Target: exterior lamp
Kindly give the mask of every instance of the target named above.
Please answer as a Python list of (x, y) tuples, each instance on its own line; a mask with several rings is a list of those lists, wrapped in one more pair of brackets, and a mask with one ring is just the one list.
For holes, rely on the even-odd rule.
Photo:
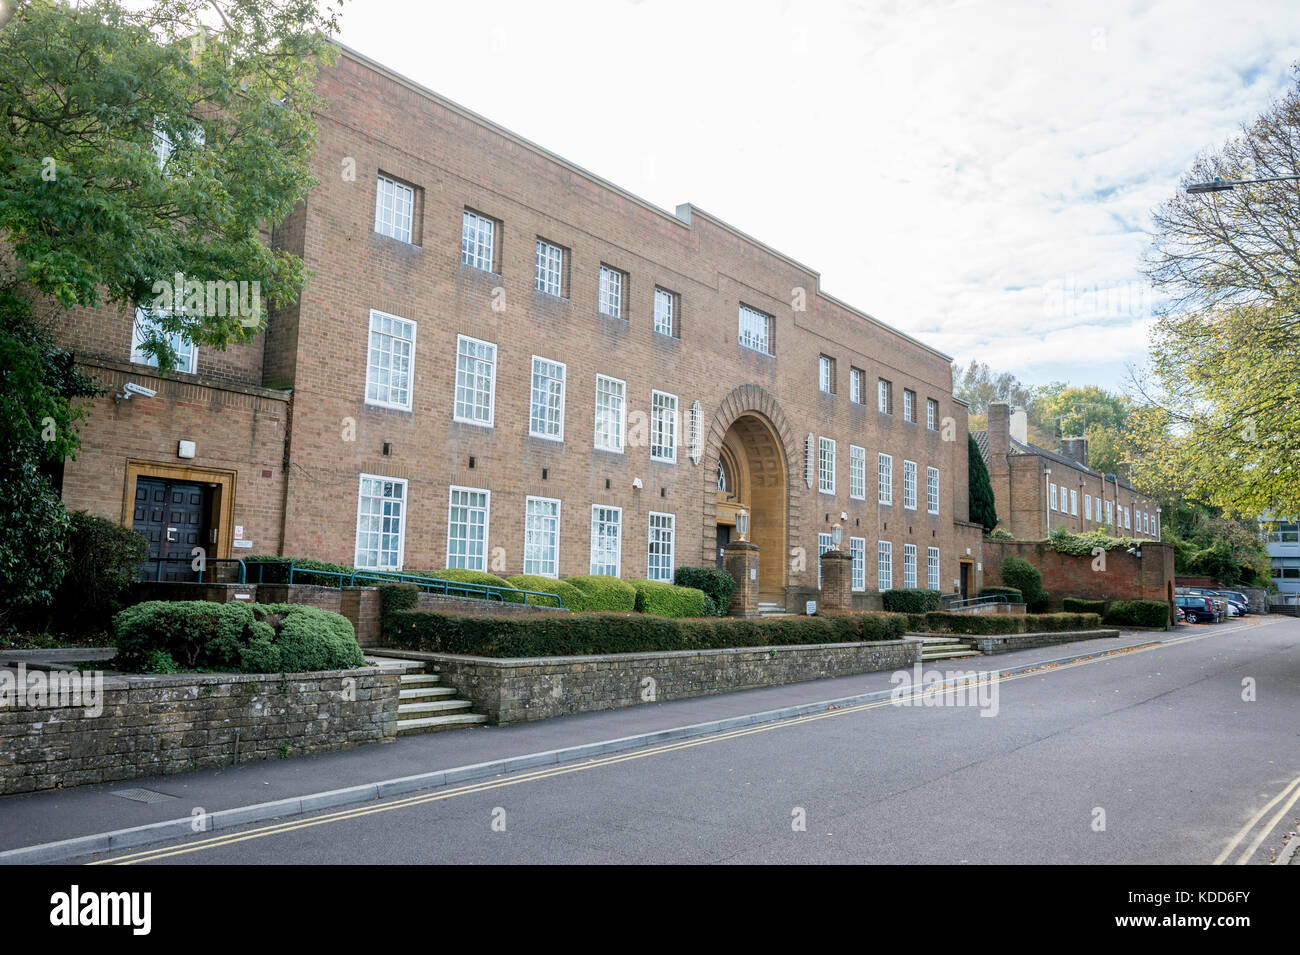
[(739, 535), (739, 541), (744, 542), (749, 531), (750, 519), (748, 512), (742, 507), (736, 512), (736, 524)]
[(1231, 191), (1236, 185), (1241, 185), (1298, 180), (1300, 176), (1290, 175), (1257, 179), (1237, 180), (1225, 180), (1220, 177), (1216, 177), (1211, 181), (1188, 184), (1185, 191), (1190, 194), (1199, 194), (1226, 191)]
[(832, 528), (832, 535), (833, 549), (837, 551), (840, 549), (843, 533), (842, 525), (837, 521)]

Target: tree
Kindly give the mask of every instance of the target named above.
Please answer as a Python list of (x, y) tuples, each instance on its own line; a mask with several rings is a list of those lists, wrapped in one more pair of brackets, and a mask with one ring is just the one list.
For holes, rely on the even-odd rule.
[[(336, 14), (318, 12), (315, 0), (162, 0), (149, 4), (94, 0), (71, 5), (51, 0), (16, 0), (10, 21), (0, 26), (0, 342), (0, 449), (4, 454), (0, 499), (25, 518), (7, 525), (0, 539), (0, 613), (47, 599), (61, 577), (66, 516), (44, 472), (77, 448), (75, 401), (95, 392), (50, 333), (65, 309), (99, 305), (142, 310), (150, 323), (142, 347), (168, 369), (176, 362), (173, 336), (218, 348), (253, 337), (264, 324), (265, 310), (294, 302), (304, 280), (301, 260), (262, 239), (315, 185), (308, 166), (315, 141), (313, 84), (318, 66), (334, 52), (323, 34), (337, 28)], [(210, 283), (245, 291), (231, 310), (229, 298), (169, 294), (177, 284), (187, 294)]]
[(1176, 574), (1193, 576), (1209, 576), (1227, 586), (1251, 586), (1268, 587), (1270, 580), (1270, 559), (1260, 536), (1258, 522), (1226, 518), (1217, 508), (1184, 499), (1167, 502), (1162, 513), (1162, 538), (1174, 546)]
[(969, 520), (982, 526), (987, 533), (997, 526), (998, 520), (995, 507), (994, 495), (988, 470), (973, 436), (968, 433)]
[(952, 367), (954, 396), (968, 403), (970, 414), (985, 415), (990, 403), (999, 401), (1027, 407), (1033, 403), (1033, 392), (1019, 381), (1013, 374), (1006, 372), (995, 372), (986, 364), (973, 360), (964, 371), (956, 363)]
[(1077, 386), (1055, 385), (1039, 389), (1035, 396), (1035, 412), (1059, 438), (1083, 436), (1089, 441), (1089, 464), (1093, 469), (1107, 473), (1116, 472), (1119, 464), (1130, 456), (1132, 440), (1126, 431), (1132, 408), (1131, 399), (1096, 386)]
[[(1150, 404), (1134, 414), (1134, 429), (1151, 449), (1146, 463), (1151, 479), (1166, 493), (1199, 497), (1233, 514), (1257, 515), (1268, 509), (1300, 514), (1300, 367), (1300, 253), (1296, 243), (1300, 219), (1300, 183), (1293, 181), (1234, 187), (1231, 191), (1187, 195), (1182, 188), (1155, 212), (1152, 245), (1143, 268), (1166, 300), (1153, 333), (1151, 366), (1134, 387)], [(1216, 178), (1251, 179), (1300, 174), (1300, 67), (1291, 90), (1220, 149), (1200, 155), (1184, 177), (1183, 184)]]

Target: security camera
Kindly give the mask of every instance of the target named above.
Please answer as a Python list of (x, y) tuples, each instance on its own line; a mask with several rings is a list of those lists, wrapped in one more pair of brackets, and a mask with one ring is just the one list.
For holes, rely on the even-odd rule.
[(128, 381), (124, 384), (122, 393), (115, 395), (115, 400), (128, 400), (133, 396), (138, 396), (146, 398), (156, 397), (157, 391)]

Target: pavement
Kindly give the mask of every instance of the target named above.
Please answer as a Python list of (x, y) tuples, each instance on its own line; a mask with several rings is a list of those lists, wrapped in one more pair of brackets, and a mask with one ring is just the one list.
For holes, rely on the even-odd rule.
[[(212, 819), (225, 812), (224, 828), (265, 819), (305, 818), (325, 807), (347, 805), (525, 770), (531, 766), (553, 766), (610, 753), (644, 749), (648, 755), (665, 742), (718, 735), (738, 726), (799, 722), (813, 714), (852, 709), (866, 700), (889, 695), (890, 671), (563, 717), (503, 727), (484, 727), (402, 738), (395, 742), (320, 755), (0, 798), (0, 850), (43, 847), (0, 857), (0, 861), (56, 861), (89, 851), (175, 839), (197, 809)], [(1174, 633), (1143, 632), (989, 657), (975, 657), (927, 665), (931, 668), (1017, 672), (1158, 643), (1161, 656), (1184, 645), (1202, 648), (1193, 659), (1218, 658), (1237, 627), (1244, 635), (1270, 622), (1265, 617), (1240, 623), (1178, 628)], [(1293, 646), (1300, 627), (1294, 621), (1259, 650), (1275, 654), (1277, 641)], [(170, 797), (154, 803), (133, 802), (113, 793), (138, 788)], [(908, 749), (900, 736), (897, 757), (908, 760)], [(1152, 675), (1133, 675), (1135, 691)], [(956, 735), (945, 743), (945, 752), (957, 752)], [(1288, 753), (1287, 765), (1296, 770), (1300, 762)], [(681, 791), (690, 791), (691, 777), (681, 780)], [(772, 751), (756, 759), (787, 758)], [(1043, 703), (1050, 703), (1054, 689), (1048, 686)], [(582, 793), (566, 795), (570, 806)], [(824, 751), (833, 753), (835, 742), (829, 740)], [(94, 839), (113, 832), (117, 839)], [(81, 839), (60, 847), (50, 844)]]

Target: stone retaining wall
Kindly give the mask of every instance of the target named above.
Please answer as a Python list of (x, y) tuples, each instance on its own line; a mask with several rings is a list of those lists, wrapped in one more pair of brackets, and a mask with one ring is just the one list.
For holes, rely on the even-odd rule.
[(473, 702), (473, 711), (487, 715), (492, 723), (510, 723), (754, 688), (909, 667), (919, 660), (921, 642), (913, 640), (890, 641), (556, 657), (493, 658), (409, 651), (384, 651), (385, 655), (430, 661), (441, 675), (441, 682)]
[(399, 673), (368, 667), (303, 674), (189, 674), (173, 676), (111, 675), (102, 677), (102, 714), (88, 717), (85, 706), (0, 707), (0, 795), (225, 766), (235, 763), (322, 752), (397, 739)]
[(1113, 629), (1100, 629), (1098, 630), (986, 635), (963, 635), (934, 634), (934, 636), (951, 637), (977, 649), (985, 654), (996, 654), (1097, 638), (1118, 638), (1121, 631)]

